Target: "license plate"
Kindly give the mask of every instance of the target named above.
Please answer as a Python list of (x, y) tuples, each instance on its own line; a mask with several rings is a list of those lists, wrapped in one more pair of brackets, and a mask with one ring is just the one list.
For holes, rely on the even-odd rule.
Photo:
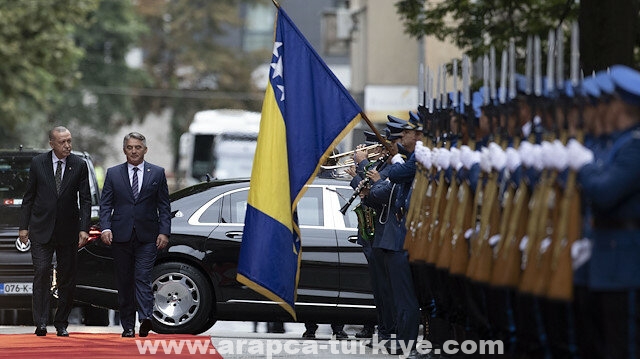
[(32, 283), (0, 283), (0, 295), (21, 295), (32, 294), (33, 287)]

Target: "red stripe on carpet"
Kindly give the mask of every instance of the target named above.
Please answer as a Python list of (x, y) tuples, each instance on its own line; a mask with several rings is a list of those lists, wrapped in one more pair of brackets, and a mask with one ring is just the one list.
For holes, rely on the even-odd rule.
[(70, 333), (70, 337), (59, 337), (53, 332), (43, 337), (39, 337), (33, 334), (0, 334), (0, 358), (37, 358), (41, 359), (56, 358), (89, 358), (93, 359), (138, 358), (159, 356), (163, 357), (198, 358), (223, 358), (215, 349), (209, 337), (184, 334), (163, 335), (150, 333), (148, 337), (122, 338), (120, 334), (110, 333)]

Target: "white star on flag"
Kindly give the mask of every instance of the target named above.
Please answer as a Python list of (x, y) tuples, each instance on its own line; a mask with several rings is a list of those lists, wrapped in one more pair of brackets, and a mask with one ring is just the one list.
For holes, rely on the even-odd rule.
[(281, 89), (282, 94), (280, 100), (280, 101), (284, 101), (285, 97), (284, 90), (284, 86), (282, 85), (277, 85), (277, 87), (280, 91)]
[(280, 57), (278, 57), (278, 59), (277, 63), (271, 63), (271, 67), (274, 69), (273, 73), (272, 78), (276, 78), (278, 76), (282, 77), (282, 72), (283, 68), (282, 63), (282, 58)]

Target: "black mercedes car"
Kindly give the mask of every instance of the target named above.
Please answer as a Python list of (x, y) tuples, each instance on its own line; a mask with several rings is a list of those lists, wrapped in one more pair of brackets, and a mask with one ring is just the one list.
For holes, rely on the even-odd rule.
[[(236, 281), (237, 266), (249, 186), (248, 179), (205, 182), (171, 194), (172, 232), (168, 247), (159, 252), (152, 277), (155, 300), (154, 315), (154, 330), (161, 333), (200, 333), (207, 330), (218, 320), (277, 321), (290, 321), (291, 317), (278, 305)], [(297, 319), (302, 322), (334, 323), (374, 323), (376, 319), (367, 264), (361, 247), (353, 242), (357, 233), (357, 216), (350, 210), (344, 217), (339, 210), (353, 194), (353, 189), (344, 181), (329, 179), (316, 179), (308, 188), (297, 209), (302, 236), (302, 262), (296, 302)], [(117, 310), (117, 298), (111, 249), (96, 239), (79, 251), (79, 269), (76, 291), (76, 301)]]

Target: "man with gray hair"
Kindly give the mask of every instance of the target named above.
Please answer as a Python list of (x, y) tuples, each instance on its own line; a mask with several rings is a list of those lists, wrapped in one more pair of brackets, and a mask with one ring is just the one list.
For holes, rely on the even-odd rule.
[(104, 243), (111, 246), (114, 260), (121, 324), (123, 328), (122, 337), (135, 337), (135, 316), (137, 307), (140, 322), (139, 337), (146, 337), (152, 328), (152, 318), (154, 299), (151, 284), (151, 274), (156, 258), (157, 251), (167, 246), (170, 234), (171, 219), (168, 187), (164, 169), (145, 161), (144, 157), (147, 152), (146, 139), (141, 133), (131, 132), (124, 137), (123, 149), (127, 162), (112, 167), (107, 170), (100, 203), (100, 222), (102, 230), (101, 238)]

